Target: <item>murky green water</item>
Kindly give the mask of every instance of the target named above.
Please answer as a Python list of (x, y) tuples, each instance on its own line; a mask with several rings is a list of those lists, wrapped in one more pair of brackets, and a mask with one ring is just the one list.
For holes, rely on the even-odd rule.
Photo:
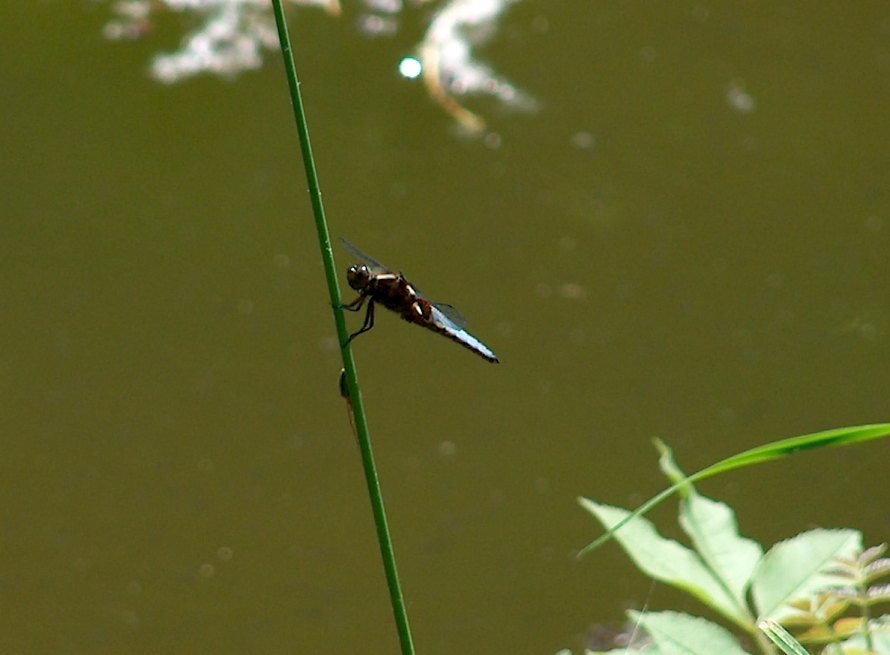
[[(407, 12), (395, 37), (368, 41), (355, 29), (356, 7), (337, 20), (315, 10), (295, 11), (292, 27), (331, 230), (408, 274), (428, 296), (456, 304), (503, 362), (493, 367), (447, 341), (386, 315), (355, 347), (418, 652), (549, 652), (580, 645), (590, 623), (619, 621), (624, 607), (641, 605), (650, 587), (613, 545), (578, 563), (572, 553), (599, 533), (573, 500), (578, 494), (629, 507), (662, 488), (649, 438), (666, 438), (688, 471), (773, 438), (890, 418), (890, 121), (890, 9), (885, 4), (741, 3), (525, 3), (512, 6), (483, 56), (538, 103), (537, 113), (506, 111), (490, 101), (472, 105), (489, 119), (489, 136), (470, 140), (396, 65), (425, 30), (428, 12)], [(127, 44), (101, 38), (109, 6), (85, 2), (5, 3), (0, 11), (3, 215), (0, 221), (2, 444), (0, 473), (0, 651), (6, 653), (394, 653), (396, 643), (358, 457), (336, 384), (340, 364), (279, 60), (231, 82), (205, 77), (162, 87), (145, 72), (154, 53), (174, 48), (188, 17), (169, 16), (147, 38)], [(702, 488), (738, 508), (743, 532), (768, 544), (814, 525), (860, 527), (868, 544), (890, 538), (886, 473), (890, 445), (875, 443), (727, 475)], [(650, 608), (674, 606), (676, 595), (657, 587)]]

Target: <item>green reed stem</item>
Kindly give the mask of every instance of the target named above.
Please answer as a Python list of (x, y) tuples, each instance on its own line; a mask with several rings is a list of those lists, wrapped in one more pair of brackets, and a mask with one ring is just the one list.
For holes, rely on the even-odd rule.
[(353, 356), (347, 340), (348, 335), (338, 282), (337, 274), (310, 142), (308, 127), (301, 97), (297, 73), (281, 0), (272, 0), (273, 7), (294, 113), (322, 258), (338, 337), (341, 350), (358, 441), (380, 549), (397, 629), (403, 655), (413, 655), (414, 651), (407, 614), (400, 586), (394, 554), (376, 469)]

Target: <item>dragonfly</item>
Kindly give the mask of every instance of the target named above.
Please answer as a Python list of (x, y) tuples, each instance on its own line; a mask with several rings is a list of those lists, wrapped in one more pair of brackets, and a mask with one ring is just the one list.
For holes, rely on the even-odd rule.
[(429, 301), (401, 273), (397, 273), (365, 254), (346, 240), (341, 238), (342, 246), (360, 262), (347, 269), (347, 280), (350, 287), (360, 294), (355, 300), (340, 307), (349, 311), (359, 311), (367, 301), (367, 309), (362, 327), (350, 336), (347, 343), (371, 329), (374, 324), (374, 307), (378, 303), (397, 313), (405, 320), (443, 335), (492, 363), (500, 362), (493, 351), (466, 330), (466, 321), (456, 309), (449, 305)]

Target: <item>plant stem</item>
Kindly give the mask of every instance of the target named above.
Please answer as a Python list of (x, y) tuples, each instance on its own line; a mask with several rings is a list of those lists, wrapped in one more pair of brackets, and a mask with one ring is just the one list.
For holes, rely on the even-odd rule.
[(403, 655), (414, 655), (414, 650), (407, 614), (400, 586), (394, 554), (376, 469), (354, 361), (348, 342), (348, 333), (344, 316), (336, 271), (317, 177), (294, 59), (281, 0), (272, 1), (300, 144), (321, 253), (342, 357), (369, 496), (399, 639)]

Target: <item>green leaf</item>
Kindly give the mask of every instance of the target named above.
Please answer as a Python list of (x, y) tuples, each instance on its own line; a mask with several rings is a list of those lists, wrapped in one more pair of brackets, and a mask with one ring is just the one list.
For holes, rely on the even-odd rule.
[(733, 598), (737, 607), (737, 615), (746, 617), (749, 630), (754, 622), (747, 608), (747, 590), (752, 580), (753, 574), (763, 554), (763, 549), (757, 542), (739, 535), (734, 512), (725, 504), (692, 492), (681, 504), (680, 523), (686, 533), (691, 539), (696, 550), (712, 572)]
[(615, 525), (612, 529), (583, 548), (579, 553), (580, 557), (594, 550), (613, 537), (615, 532), (633, 517), (643, 515), (675, 492), (688, 487), (690, 483), (736, 469), (783, 458), (801, 452), (812, 449), (853, 445), (876, 439), (890, 437), (890, 423), (877, 424), (840, 428), (781, 440), (753, 448), (720, 461), (692, 475), (688, 479), (678, 482), (655, 496), (627, 516), (624, 522)]
[[(678, 542), (662, 537), (648, 519), (638, 518), (627, 523), (624, 529), (615, 534), (615, 538), (639, 568), (652, 578), (682, 589), (746, 629), (751, 629), (747, 611), (737, 603), (733, 596), (696, 553)], [(592, 514), (608, 529), (629, 516), (629, 511), (597, 503), (588, 499), (581, 499), (581, 505)]]
[(848, 638), (861, 633), (866, 621), (865, 617), (851, 617), (842, 618), (835, 622), (833, 626), (835, 635), (841, 638)]
[(650, 644), (641, 648), (625, 647), (613, 649), (606, 651), (596, 651), (586, 650), (584, 655), (662, 655), (655, 645)]
[[(734, 512), (728, 505), (700, 495), (692, 483), (679, 490), (681, 497), (679, 521), (685, 532), (690, 537), (697, 552), (715, 576), (735, 600), (738, 616), (746, 616), (750, 631), (753, 620), (748, 611), (746, 595), (754, 570), (763, 554), (763, 549), (757, 542), (740, 536)], [(660, 453), (659, 466), (672, 483), (686, 481), (686, 475), (675, 462), (672, 450), (662, 441), (656, 438), (655, 445)]]
[(640, 623), (652, 639), (661, 655), (747, 655), (732, 634), (720, 626), (704, 619), (676, 612), (642, 613), (630, 610), (629, 616)]
[(833, 557), (855, 557), (862, 548), (862, 534), (853, 530), (829, 530), (817, 529), (776, 544), (763, 558), (755, 573), (752, 588), (753, 601), (760, 617), (781, 622), (783, 618), (793, 615), (795, 611), (786, 604), (800, 598), (809, 596), (832, 584), (832, 578), (822, 572), (834, 565)]
[(873, 651), (869, 651), (863, 635), (857, 635), (843, 642), (843, 647), (845, 652), (851, 652), (855, 649), (859, 649), (863, 651), (884, 655), (890, 654), (890, 618), (886, 615), (870, 622), (869, 627), (870, 634)]

